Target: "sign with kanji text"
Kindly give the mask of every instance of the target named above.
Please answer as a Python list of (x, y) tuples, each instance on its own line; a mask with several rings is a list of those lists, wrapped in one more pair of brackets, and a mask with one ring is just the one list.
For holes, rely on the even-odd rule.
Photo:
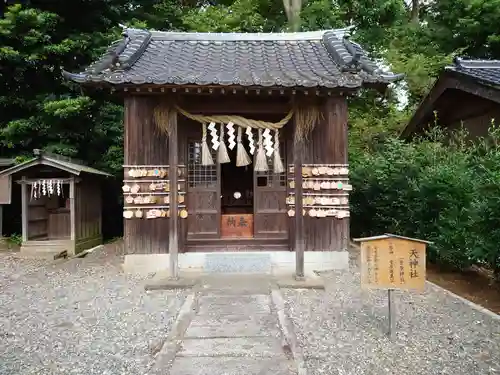
[(361, 284), (362, 288), (367, 289), (371, 288), (409, 290), (423, 291), (425, 286), (426, 272), (426, 245), (430, 242), (389, 234), (384, 234), (386, 235), (364, 238), (354, 240), (361, 243)]
[(221, 237), (226, 238), (249, 238), (253, 237), (253, 214), (222, 214), (221, 217)]

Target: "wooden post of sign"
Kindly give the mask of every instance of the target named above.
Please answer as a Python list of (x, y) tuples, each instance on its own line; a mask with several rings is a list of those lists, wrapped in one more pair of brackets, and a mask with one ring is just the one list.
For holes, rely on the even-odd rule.
[(396, 314), (394, 300), (393, 301), (394, 293), (394, 289), (388, 289), (388, 313), (389, 327), (389, 331), (388, 333), (390, 338), (393, 339), (395, 338), (396, 328)]
[(386, 234), (378, 236), (356, 239), (352, 241), (361, 243), (361, 285), (363, 289), (388, 289), (388, 333), (391, 338), (395, 338), (396, 330), (396, 311), (394, 297), (394, 290), (408, 290), (423, 291), (425, 287), (426, 245), (432, 243), (423, 240), (399, 236), (391, 234)]
[(170, 272), (170, 278), (177, 280), (179, 276), (178, 273), (178, 216), (178, 140), (177, 113), (175, 112), (169, 116), (169, 135), (168, 139), (169, 157), (169, 184), (170, 188), (169, 197), (170, 202), (169, 235), (169, 250)]

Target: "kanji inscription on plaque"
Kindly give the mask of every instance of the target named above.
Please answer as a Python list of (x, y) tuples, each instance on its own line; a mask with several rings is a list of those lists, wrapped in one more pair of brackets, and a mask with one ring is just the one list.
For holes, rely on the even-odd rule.
[(363, 288), (395, 289), (423, 291), (425, 285), (426, 269), (425, 270), (426, 254), (426, 246), (428, 242), (420, 240), (387, 234), (387, 235), (358, 239), (355, 242), (361, 242), (361, 284)]
[(222, 214), (221, 217), (221, 237), (226, 238), (251, 238), (253, 235), (253, 215), (249, 214)]

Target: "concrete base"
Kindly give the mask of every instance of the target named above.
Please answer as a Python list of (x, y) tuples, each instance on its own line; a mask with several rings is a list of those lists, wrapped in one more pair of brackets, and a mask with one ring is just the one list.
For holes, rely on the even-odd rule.
[(130, 273), (137, 274), (146, 275), (150, 273), (155, 273), (163, 271), (168, 270), (169, 266), (169, 254), (129, 254), (125, 255), (123, 267), (125, 273)]
[(158, 290), (188, 289), (190, 289), (198, 283), (200, 279), (200, 275), (192, 274), (181, 274), (177, 279), (173, 279), (169, 277), (168, 272), (157, 272), (154, 277), (145, 284), (145, 290), (149, 291)]
[(324, 280), (320, 276), (314, 275), (307, 275), (303, 278), (298, 278), (293, 274), (284, 274), (276, 277), (276, 283), (279, 288), (292, 289), (315, 289), (324, 290), (325, 288)]
[[(253, 273), (277, 275), (286, 274), (291, 274), (295, 272), (295, 253), (286, 251), (261, 251), (259, 252), (242, 252), (204, 253), (200, 252), (184, 253), (178, 255), (179, 272), (195, 273), (199, 274), (208, 273)], [(330, 252), (304, 252), (304, 268), (307, 276), (314, 271), (320, 272), (330, 270), (349, 269), (349, 251), (332, 251)], [(130, 254), (125, 256), (124, 269), (126, 273), (145, 274), (169, 271), (169, 254)]]

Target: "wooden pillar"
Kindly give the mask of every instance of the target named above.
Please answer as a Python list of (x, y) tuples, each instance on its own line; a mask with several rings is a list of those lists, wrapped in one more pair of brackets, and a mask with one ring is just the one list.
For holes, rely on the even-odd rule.
[(24, 244), (28, 239), (28, 199), (26, 178), (24, 175), (22, 178), (23, 181), (21, 185), (21, 209), (22, 231), (22, 240)]
[(304, 279), (304, 253), (305, 249), (304, 236), (304, 217), (302, 213), (303, 209), (302, 195), (303, 191), (302, 180), (302, 165), (303, 141), (300, 140), (294, 143), (294, 181), (295, 185), (294, 189), (295, 203), (295, 225), (294, 236), (295, 244), (294, 244), (296, 259), (296, 272), (295, 277), (298, 279)]
[(97, 188), (99, 192), (99, 203), (96, 207), (95, 215), (98, 215), (97, 219), (98, 223), (98, 233), (102, 240), (103, 234), (102, 223), (103, 209), (102, 211), (103, 191), (103, 184), (102, 182), (97, 185)]
[(169, 176), (170, 192), (169, 196), (170, 202), (169, 237), (169, 249), (170, 271), (170, 277), (174, 279), (178, 279), (178, 230), (179, 226), (178, 205), (178, 138), (177, 113), (173, 112), (170, 116), (169, 121), (169, 135), (168, 139), (169, 157)]
[(69, 182), (69, 188), (70, 210), (70, 237), (71, 241), (75, 241), (76, 239), (76, 213), (75, 206), (76, 208), (75, 201), (75, 181), (74, 177), (72, 177)]

